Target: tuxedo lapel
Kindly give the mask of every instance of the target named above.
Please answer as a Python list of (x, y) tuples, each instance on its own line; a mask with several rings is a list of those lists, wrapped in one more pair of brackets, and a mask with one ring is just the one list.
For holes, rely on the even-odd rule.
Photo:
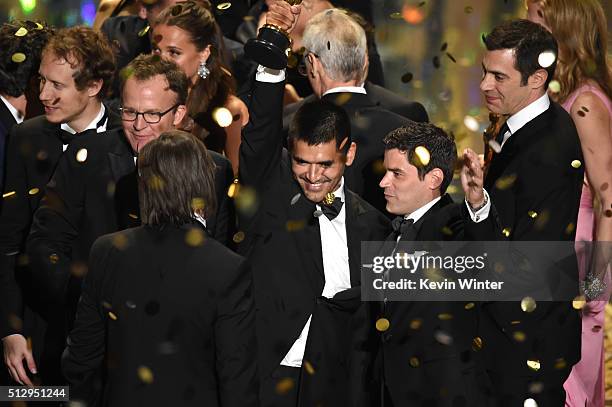
[(135, 170), (135, 165), (133, 156), (130, 148), (126, 144), (128, 143), (124, 140), (124, 136), (122, 132), (119, 131), (115, 132), (109, 132), (107, 135), (112, 143), (111, 149), (109, 150), (108, 155), (110, 166), (114, 181), (117, 182), (122, 178)]
[(362, 216), (366, 211), (354, 193), (345, 188), (346, 224), (347, 243), (348, 249), (350, 275), (352, 288), (361, 284), (361, 241), (368, 235), (367, 230), (367, 225)]

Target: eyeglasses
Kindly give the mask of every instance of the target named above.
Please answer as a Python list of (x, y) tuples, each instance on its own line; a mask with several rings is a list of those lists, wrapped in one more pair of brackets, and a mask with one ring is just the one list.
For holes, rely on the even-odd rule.
[(159, 123), (162, 117), (180, 105), (176, 104), (167, 110), (163, 112), (139, 112), (129, 108), (119, 108), (121, 115), (122, 120), (127, 121), (133, 121), (137, 120), (138, 116), (141, 115), (146, 123), (150, 124), (154, 124)]
[(312, 54), (314, 57), (319, 58), (319, 56), (313, 52), (309, 51), (304, 51), (304, 52), (299, 64), (298, 63), (297, 69), (298, 73), (303, 76), (307, 76), (307, 72), (306, 61), (309, 54)]

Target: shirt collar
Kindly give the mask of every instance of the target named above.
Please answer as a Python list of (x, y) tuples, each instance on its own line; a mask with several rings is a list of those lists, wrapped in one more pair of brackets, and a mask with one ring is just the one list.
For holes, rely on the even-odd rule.
[(24, 119), (24, 117), (7, 99), (0, 95), (0, 99), (5, 105), (17, 123), (22, 123)]
[[(103, 103), (101, 103), (101, 108), (97, 115), (89, 124), (83, 131), (91, 129), (96, 129), (97, 134), (105, 131), (108, 119), (103, 123), (99, 127), (97, 126), (100, 120), (104, 117), (105, 111), (105, 107)], [(73, 129), (66, 123), (63, 123), (60, 125), (61, 129), (73, 134), (75, 134), (78, 132)]]
[(343, 92), (354, 93), (366, 94), (366, 89), (362, 86), (342, 86), (340, 87), (336, 87), (328, 90), (322, 95), (324, 96), (328, 94), (335, 93), (339, 93)]
[(542, 96), (513, 115), (508, 118), (506, 122), (511, 133), (514, 134), (529, 122), (547, 110), (550, 105), (550, 100), (546, 92)]
[(405, 219), (412, 219), (415, 223), (423, 217), (427, 211), (437, 203), (441, 198), (441, 196), (434, 199), (413, 212), (409, 214), (404, 216)]

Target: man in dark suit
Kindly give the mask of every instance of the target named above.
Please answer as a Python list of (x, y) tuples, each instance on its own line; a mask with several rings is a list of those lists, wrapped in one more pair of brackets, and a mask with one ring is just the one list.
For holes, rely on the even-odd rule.
[[(458, 405), (483, 406), (479, 384), (481, 367), (472, 348), (472, 341), (477, 335), (477, 306), (473, 303), (445, 301), (443, 297), (438, 301), (387, 301), (386, 297), (380, 302), (372, 302), (372, 320), (370, 325), (378, 344), (375, 373), (380, 381), (385, 406), (451, 406)], [(456, 241), (463, 239), (463, 221), (460, 208), (445, 192), (452, 179), (457, 154), (454, 140), (441, 129), (431, 124), (412, 122), (391, 132), (384, 139), (385, 147), (384, 162), (385, 174), (380, 183), (386, 199), (388, 212), (399, 216), (393, 222), (394, 231), (388, 236), (381, 252), (384, 256), (392, 256), (403, 242), (409, 242), (410, 250), (419, 250), (418, 242)], [(452, 315), (451, 319), (442, 319), (441, 315)]]
[[(32, 385), (21, 361), (26, 360), (31, 374), (37, 371), (31, 351), (26, 345), (25, 334), (33, 336), (33, 344), (43, 383), (54, 384), (63, 382), (59, 370), (59, 360), (65, 336), (60, 333), (64, 327), (62, 312), (43, 301), (33, 287), (35, 282), (27, 257), (22, 256), (33, 213), (38, 206), (46, 185), (63, 153), (72, 139), (82, 137), (88, 132), (101, 137), (103, 132), (119, 125), (119, 118), (108, 111), (101, 101), (109, 88), (114, 68), (114, 58), (109, 45), (103, 37), (90, 29), (81, 27), (60, 30), (51, 37), (43, 51), (39, 71), (41, 83), (40, 99), (45, 109), (45, 115), (28, 120), (12, 128), (8, 145), (3, 207), (0, 219), (0, 246), (1, 304), (0, 335), (3, 339), (6, 361), (13, 379), (21, 383)], [(42, 316), (44, 322), (35, 316), (30, 311)]]
[[(249, 99), (250, 124), (245, 128), (240, 153), (240, 173), (241, 187), (237, 200), (243, 201), (254, 193), (256, 201), (251, 205), (240, 205), (240, 228), (246, 235), (239, 248), (249, 259), (253, 267), (257, 321), (257, 329), (262, 405), (267, 406), (295, 406), (299, 385), (300, 368), (310, 362), (302, 360), (313, 327), (317, 323), (313, 314), (317, 298), (332, 298), (335, 294), (360, 285), (360, 241), (382, 239), (388, 232), (388, 222), (384, 216), (346, 187), (343, 175), (354, 159), (356, 146), (352, 139), (348, 115), (339, 107), (326, 101), (318, 101), (305, 105), (296, 113), (289, 135), (289, 158), (283, 156), (282, 103), (284, 88), (284, 71), (272, 71), (260, 66)], [(289, 31), (293, 25), (300, 8), (279, 0), (272, 5), (266, 21)]]
[[(255, 333), (251, 275), (244, 260), (213, 239), (208, 239), (198, 217), (206, 218), (206, 211), (215, 211), (214, 164), (203, 143), (190, 134), (180, 131), (171, 131), (148, 143), (141, 151), (138, 162), (140, 200), (142, 204), (143, 226), (100, 237), (92, 246), (89, 271), (86, 276), (74, 328), (71, 332), (62, 363), (63, 371), (71, 386), (71, 401), (81, 400), (90, 405), (115, 406), (143, 405), (150, 406), (191, 406), (258, 407)], [(202, 199), (208, 206), (195, 208), (187, 203)], [(97, 381), (100, 368), (105, 372), (103, 382)]]
[[(314, 16), (308, 23), (304, 31), (302, 41), (306, 51), (304, 57), (304, 70), (317, 97), (343, 107), (350, 116), (353, 139), (357, 146), (357, 150), (354, 162), (345, 173), (346, 186), (362, 197), (380, 211), (384, 213), (385, 201), (378, 187), (382, 172), (382, 161), (384, 149), (382, 139), (390, 131), (408, 122), (409, 120), (378, 105), (372, 96), (380, 97), (380, 90), (377, 95), (371, 95), (363, 85), (368, 70), (366, 36), (362, 27), (344, 11), (336, 9), (328, 9)], [(415, 103), (411, 107), (410, 120), (427, 121), (427, 115), (421, 104)], [(380, 89), (368, 85), (368, 89)]]
[[(468, 149), (464, 155), (468, 164), (461, 177), (466, 191), (466, 205), (463, 209), (466, 226), (466, 236), (475, 240), (573, 241), (583, 178), (582, 153), (576, 129), (569, 115), (556, 103), (550, 101), (546, 92), (554, 72), (558, 53), (557, 43), (550, 33), (537, 24), (524, 20), (516, 20), (497, 26), (484, 40), (487, 50), (483, 62), (483, 78), (480, 86), (490, 112), (509, 116), (494, 144), (496, 150), (484, 181), (485, 190), (471, 180), (483, 178), (475, 153)], [(534, 312), (524, 312), (517, 302), (495, 302), (483, 304), (479, 328), (488, 374), (493, 385), (495, 401), (500, 406), (515, 406), (532, 397), (539, 406), (562, 406), (565, 399), (563, 384), (573, 365), (579, 360), (581, 327), (579, 311), (572, 308), (572, 302), (566, 301), (538, 302)], [(574, 261), (570, 268), (577, 290), (578, 272)], [(514, 339), (516, 330), (522, 332), (526, 340), (520, 342)], [(492, 201), (498, 213), (488, 213)]]

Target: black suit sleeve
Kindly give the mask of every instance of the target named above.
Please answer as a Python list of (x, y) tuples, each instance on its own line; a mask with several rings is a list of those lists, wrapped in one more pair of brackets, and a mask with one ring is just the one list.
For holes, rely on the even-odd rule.
[(94, 382), (98, 376), (97, 372), (103, 361), (105, 353), (105, 320), (106, 316), (101, 305), (101, 282), (111, 250), (110, 242), (100, 239), (92, 246), (89, 262), (91, 266), (85, 278), (81, 296), (78, 306), (74, 327), (69, 336), (62, 360), (62, 371), (70, 386), (71, 400), (81, 400), (87, 402), (87, 405), (96, 405), (98, 385)]
[(220, 405), (229, 407), (258, 406), (258, 392), (257, 373), (255, 361), (256, 350), (255, 329), (255, 314), (252, 293), (252, 283), (251, 274), (244, 261), (227, 286), (218, 304), (216, 321), (214, 325), (216, 349), (216, 369), (219, 382)]
[(76, 161), (77, 149), (74, 142), (61, 157), (56, 170), (46, 188), (44, 196), (39, 207), (34, 214), (31, 230), (27, 242), (27, 251), (38, 288), (46, 300), (57, 301), (63, 301), (70, 276), (69, 269), (73, 254), (72, 250), (73, 244), (78, 236), (78, 225), (83, 209), (85, 188), (80, 174), (86, 169), (86, 161), (82, 162)]
[(215, 163), (215, 184), (217, 203), (217, 209), (215, 215), (206, 220), (211, 222), (209, 230), (214, 239), (229, 247), (232, 247), (232, 238), (236, 228), (235, 221), (235, 210), (233, 201), (227, 194), (228, 190), (234, 179), (231, 163), (225, 157), (210, 151)]

